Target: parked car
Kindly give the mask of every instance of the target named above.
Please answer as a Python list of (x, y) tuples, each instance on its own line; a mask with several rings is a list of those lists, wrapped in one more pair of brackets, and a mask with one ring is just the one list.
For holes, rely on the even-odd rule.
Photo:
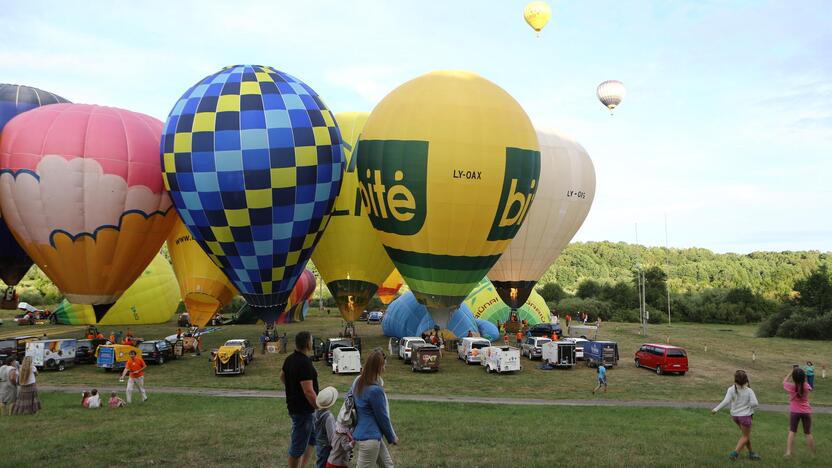
[(74, 364), (77, 343), (75, 339), (50, 339), (46, 340), (37, 340), (26, 342), (26, 348), (25, 355), (32, 357), (33, 364), (40, 369), (45, 369), (63, 371), (66, 367)]
[(482, 349), (481, 365), (485, 367), (487, 373), (500, 373), (518, 371), (522, 369), (520, 362), (520, 351), (518, 348), (509, 346), (491, 346)]
[(341, 374), (360, 373), (362, 369), (360, 351), (354, 347), (338, 347), (333, 350), (332, 367), (332, 374)]
[(430, 344), (414, 344), (412, 348), (411, 369), (413, 372), (422, 371), (439, 371), (440, 359), (440, 350), (437, 346)]
[(367, 323), (370, 324), (380, 324), (382, 320), (384, 314), (380, 311), (372, 311), (368, 314)]
[(365, 310), (363, 310), (359, 316), (358, 321), (367, 321), (369, 315), (369, 311)]
[(559, 324), (553, 323), (540, 323), (532, 326), (529, 330), (527, 334), (528, 336), (541, 337), (546, 337), (551, 338), (553, 332), (557, 333), (558, 337), (564, 336), (562, 330)]
[(142, 358), (147, 363), (165, 364), (163, 363), (167, 360), (171, 360), (175, 359), (173, 347), (167, 340), (153, 340), (151, 341), (144, 341), (137, 346), (142, 350)]
[(337, 338), (330, 338), (325, 341), (318, 339), (313, 340), (315, 351), (314, 360), (324, 359), (327, 365), (332, 365), (333, 359), (333, 351), (338, 348), (343, 347), (355, 347), (360, 351), (360, 345), (351, 338), (341, 337)]
[(635, 354), (634, 360), (636, 367), (642, 367), (654, 369), (656, 373), (660, 375), (666, 373), (678, 373), (683, 376), (689, 369), (687, 353), (685, 349), (677, 346), (657, 344), (643, 344)]
[(91, 364), (95, 363), (95, 350), (99, 344), (104, 344), (105, 340), (98, 340), (82, 339), (76, 341), (75, 364)]
[(598, 327), (595, 325), (586, 325), (579, 323), (571, 323), (567, 330), (570, 337), (576, 337), (591, 340), (596, 340), (598, 332)]
[(459, 342), (457, 350), (459, 359), (464, 361), (467, 364), (481, 362), (481, 351), (483, 348), (490, 347), (491, 343), (488, 339), (480, 337), (465, 337)]
[(611, 341), (593, 341), (589, 340), (584, 343), (583, 351), (584, 361), (588, 367), (597, 367), (600, 363), (607, 367), (614, 367), (617, 363), (619, 359), (619, 352), (617, 342)]
[(399, 353), (399, 357), (404, 360), (405, 363), (411, 363), (411, 358), (412, 348), (414, 344), (426, 344), (422, 338), (418, 337), (404, 337), (400, 340)]
[(543, 345), (552, 341), (550, 338), (530, 336), (527, 336), (521, 345), (521, 355), (527, 356), (530, 360), (542, 358), (542, 349)]
[(247, 361), (245, 355), (246, 351), (244, 345), (245, 340), (229, 340), (221, 347), (211, 351), (211, 359), (215, 376), (226, 375), (245, 375)]
[(244, 339), (232, 339), (225, 342), (224, 346), (242, 346), (243, 350), (243, 358), (246, 364), (250, 364), (254, 358), (254, 349), (251, 345), (249, 341)]
[(575, 352), (576, 346), (573, 342), (562, 340), (564, 341), (550, 341), (544, 344), (542, 348), (542, 360), (552, 366), (559, 367), (564, 367), (573, 368), (576, 362), (576, 354)]
[(585, 343), (589, 341), (589, 340), (582, 338), (564, 338), (563, 341), (573, 342), (575, 345), (576, 360), (584, 360), (584, 349)]

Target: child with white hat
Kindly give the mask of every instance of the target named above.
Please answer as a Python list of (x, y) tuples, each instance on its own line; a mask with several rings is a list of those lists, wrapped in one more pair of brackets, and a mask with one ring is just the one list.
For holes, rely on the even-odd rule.
[(335, 419), (330, 410), (331, 407), (336, 403), (338, 396), (337, 390), (334, 387), (330, 386), (321, 390), (317, 395), (316, 404), (318, 408), (315, 412), (314, 420), (315, 424), (316, 448), (316, 468), (325, 468), (332, 448), (330, 441), (335, 435)]

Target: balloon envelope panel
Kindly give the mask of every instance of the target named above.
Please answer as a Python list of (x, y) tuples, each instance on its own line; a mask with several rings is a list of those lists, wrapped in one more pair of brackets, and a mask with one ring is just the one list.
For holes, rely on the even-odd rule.
[[(568, 136), (552, 132), (537, 132), (541, 151), (540, 185), (526, 219), (516, 235), (488, 275), (505, 303), (516, 308), (525, 303), (536, 283), (565, 248), (586, 219), (594, 199), (596, 184), (594, 167), (588, 154), (583, 147)], [(511, 297), (511, 288), (515, 289), (515, 298)]]
[(344, 164), (339, 131), (332, 115), (315, 91), (295, 77), (266, 66), (236, 65), (222, 70), (205, 78), (188, 90), (175, 105), (166, 122), (162, 142), (164, 180), (182, 219), (194, 237), (264, 321), (274, 321), (283, 310), (293, 287), (301, 274), (327, 222), (341, 184)]
[(384, 305), (388, 305), (395, 299), (398, 292), (403, 285), (404, 280), (398, 270), (394, 269), (392, 273), (387, 277), (377, 291), (377, 294)]
[(74, 304), (64, 300), (55, 311), (59, 323), (77, 325), (95, 324), (106, 325), (131, 325), (165, 323), (174, 315), (179, 305), (181, 296), (174, 272), (169, 262), (159, 253), (141, 275), (125, 292), (107, 313), (101, 321), (96, 321), (96, 314), (90, 305)]
[(421, 76), (402, 85), (386, 96), (374, 109), (364, 127), (358, 147), (358, 177), (363, 201), (375, 229), (393, 262), (419, 300), (431, 308), (456, 308), (492, 266), (521, 225), (536, 190), (540, 163), (537, 139), (530, 121), (520, 105), (502, 89), (476, 74), (458, 71), (440, 71)]
[[(382, 328), (385, 335), (393, 337), (418, 336), (424, 331), (433, 330), (436, 324), (425, 306), (418, 302), (412, 292), (408, 292), (392, 302), (388, 308), (382, 321)], [(447, 330), (457, 337), (467, 336), (469, 331), (478, 334), (479, 330), (477, 323), (467, 306), (463, 305), (452, 314), (448, 323)]]
[[(488, 278), (484, 278), (466, 299), (464, 304), (469, 308), (475, 318), (487, 320), (492, 323), (501, 322), (506, 322), (510, 316), (511, 308), (502, 301)], [(519, 320), (528, 320), (529, 325), (534, 325), (540, 323), (549, 323), (551, 319), (549, 306), (537, 292), (533, 291), (526, 302), (516, 311)]]
[(158, 151), (161, 122), (149, 116), (121, 109), (89, 105), (63, 103), (45, 106), (20, 114), (6, 125), (0, 145), (0, 201), (6, 221), (18, 241), (43, 271), (72, 302), (87, 304), (112, 304), (129, 287), (156, 255), (172, 227), (175, 217), (168, 194), (163, 190)]
[[(69, 101), (55, 94), (32, 87), (12, 84), (0, 84), (0, 132), (9, 120), (21, 113), (42, 106), (59, 103), (65, 103)], [(0, 221), (0, 279), (7, 285), (12, 286), (17, 284), (26, 274), (33, 262), (17, 242), (4, 222)]]
[(184, 304), (189, 314), (191, 322), (197, 326), (204, 327), (220, 308), (228, 304), (237, 293), (236, 290), (219, 268), (212, 261), (190, 234), (179, 218), (167, 240), (168, 248), (179, 285)]
[(383, 281), (390, 275), (394, 268), (377, 236), (362, 204), (356, 172), (356, 159), (353, 151), (369, 113), (339, 113), (335, 115), (342, 136), (346, 167), (342, 185), (328, 224), (312, 256), (312, 260), (330, 290), (343, 318), (348, 321), (356, 320)]
[(482, 319), (475, 319), (478, 327), (480, 336), (484, 337), (492, 341), (496, 340), (500, 338), (500, 334), (498, 329), (495, 324), (489, 321)]

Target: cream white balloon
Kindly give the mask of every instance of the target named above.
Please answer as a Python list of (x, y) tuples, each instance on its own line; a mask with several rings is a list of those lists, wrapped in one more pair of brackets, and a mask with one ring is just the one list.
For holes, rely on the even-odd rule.
[(524, 304), (536, 283), (565, 248), (582, 225), (590, 210), (595, 194), (596, 183), (594, 166), (586, 150), (571, 138), (560, 133), (546, 133), (537, 131), (541, 155), (540, 184), (523, 225), (488, 275), (503, 300), (514, 309)]

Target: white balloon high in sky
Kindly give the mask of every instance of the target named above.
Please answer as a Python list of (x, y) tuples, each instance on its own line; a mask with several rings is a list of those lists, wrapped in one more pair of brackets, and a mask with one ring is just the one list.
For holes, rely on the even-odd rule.
[(621, 81), (614, 80), (608, 80), (599, 84), (596, 90), (597, 96), (601, 103), (610, 110), (611, 114), (614, 109), (621, 103), (626, 94), (626, 89)]
[(525, 303), (536, 283), (567, 245), (586, 219), (594, 198), (596, 183), (594, 166), (586, 150), (579, 144), (569, 137), (558, 133), (545, 133), (537, 131), (541, 154), (540, 184), (526, 219), (516, 235), (488, 275), (503, 300), (514, 310)]

